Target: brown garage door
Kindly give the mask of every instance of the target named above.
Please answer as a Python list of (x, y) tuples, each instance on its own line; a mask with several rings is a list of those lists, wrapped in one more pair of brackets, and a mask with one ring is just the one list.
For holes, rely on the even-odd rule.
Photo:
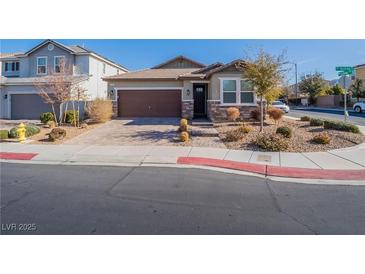
[(125, 117), (181, 117), (181, 90), (118, 90), (118, 116)]

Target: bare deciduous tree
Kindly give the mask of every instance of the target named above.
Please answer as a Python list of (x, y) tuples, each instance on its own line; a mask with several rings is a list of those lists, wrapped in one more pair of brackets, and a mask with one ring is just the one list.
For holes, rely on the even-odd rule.
[(252, 57), (248, 57), (245, 62), (241, 62), (236, 66), (243, 71), (244, 77), (250, 80), (253, 84), (257, 95), (260, 99), (260, 131), (264, 130), (263, 129), (263, 122), (264, 118), (263, 115), (264, 111), (263, 104), (263, 98), (267, 95), (274, 90), (279, 90), (283, 86), (284, 72), (287, 70), (283, 68), (287, 62), (285, 60), (285, 53), (280, 54), (282, 55), (275, 56), (268, 53), (261, 49), (256, 55)]
[[(55, 69), (48, 69), (49, 73), (48, 75), (38, 78), (33, 84), (37, 89), (44, 102), (51, 105), (55, 120), (57, 126), (63, 122), (64, 118), (63, 112), (62, 108), (64, 103), (69, 101), (75, 98), (74, 94), (85, 94), (86, 92), (80, 85), (81, 81), (72, 76), (72, 67), (65, 64), (63, 57), (55, 67)], [(60, 108), (57, 123), (57, 117), (55, 109), (55, 105), (60, 105)], [(78, 99), (82, 95), (76, 96)]]
[(77, 122), (75, 119), (74, 124), (75, 122), (74, 126), (80, 127), (80, 101), (82, 102), (86, 102), (87, 98), (88, 100), (87, 92), (86, 88), (85, 88), (79, 84), (75, 84), (72, 89), (71, 92), (71, 98), (73, 105), (73, 111), (75, 114), (75, 105), (74, 103), (76, 100), (77, 104)]

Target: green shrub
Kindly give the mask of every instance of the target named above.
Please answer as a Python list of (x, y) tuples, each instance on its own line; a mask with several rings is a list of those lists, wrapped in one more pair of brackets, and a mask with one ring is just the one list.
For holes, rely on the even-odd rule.
[(312, 119), (308, 116), (303, 116), (299, 119), (302, 121), (309, 121)]
[(324, 128), (327, 129), (332, 129), (342, 131), (350, 132), (359, 134), (361, 132), (358, 126), (352, 124), (339, 121), (324, 121)]
[(78, 117), (78, 112), (73, 110), (69, 110), (65, 111), (65, 119), (66, 123), (69, 123), (74, 125), (77, 121)]
[[(25, 137), (29, 137), (39, 133), (40, 132), (40, 128), (37, 126), (33, 124), (27, 124), (25, 127), (26, 131), (25, 135), (27, 136)], [(16, 131), (19, 128), (15, 127), (9, 131), (9, 138), (18, 138), (18, 135)]]
[(318, 134), (313, 137), (312, 141), (318, 144), (329, 144), (331, 140), (331, 138), (328, 134), (324, 132), (325, 133), (322, 133)]
[(9, 137), (9, 133), (8, 130), (0, 130), (0, 139), (7, 139)]
[(285, 137), (287, 138), (291, 138), (292, 136), (292, 129), (288, 127), (282, 126), (284, 127), (278, 127), (276, 131), (276, 133), (280, 134)]
[(266, 134), (259, 134), (256, 140), (256, 144), (261, 148), (270, 151), (282, 151), (287, 149), (288, 147), (288, 141), (283, 138), (275, 134), (268, 135)]
[(43, 112), (42, 114), (41, 112), (40, 119), (43, 124), (47, 124), (48, 121), (54, 121), (54, 116), (52, 112)]
[(324, 121), (321, 119), (315, 118), (311, 118), (310, 121), (310, 126), (322, 126), (324, 125)]

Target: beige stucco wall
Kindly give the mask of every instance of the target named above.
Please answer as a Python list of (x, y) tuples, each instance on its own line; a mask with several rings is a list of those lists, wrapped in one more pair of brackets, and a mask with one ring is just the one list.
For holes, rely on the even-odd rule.
[[(170, 87), (183, 87), (182, 100), (193, 100), (193, 85), (194, 81), (191, 80), (177, 81), (170, 80), (166, 81), (157, 80), (153, 81), (149, 80), (147, 81), (139, 80), (141, 81), (129, 80), (119, 81), (116, 80), (112, 81), (108, 81), (108, 89), (110, 90), (120, 88), (129, 88), (127, 87), (136, 88), (156, 88), (161, 87), (165, 88)], [(242, 73), (238, 71), (233, 71), (229, 70), (219, 73), (213, 74), (209, 80), (208, 87), (208, 100), (220, 100), (220, 82), (219, 78), (228, 78), (226, 77), (238, 78), (242, 77)]]
[(183, 83), (184, 87), (183, 92), (183, 96), (182, 100), (193, 100), (193, 83), (189, 80), (185, 80)]
[(152, 88), (161, 87), (183, 87), (183, 81), (162, 81), (158, 80), (154, 81), (141, 81), (129, 80), (119, 81), (115, 80), (117, 81), (108, 81), (108, 86), (114, 88), (125, 88), (129, 87), (134, 88), (139, 88), (139, 87), (143, 88), (154, 87)]
[(356, 78), (365, 80), (365, 67), (361, 67), (363, 68), (357, 68), (356, 71)]
[(210, 81), (210, 85), (208, 85), (208, 100), (220, 100), (220, 79), (218, 78), (228, 78), (226, 77), (238, 78), (242, 77), (242, 73), (240, 72), (220, 72), (222, 73), (217, 73), (212, 75)]

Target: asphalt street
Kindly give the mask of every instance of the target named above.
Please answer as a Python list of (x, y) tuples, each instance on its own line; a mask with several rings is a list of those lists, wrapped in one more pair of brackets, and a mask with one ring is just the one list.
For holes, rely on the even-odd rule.
[(272, 181), (263, 178), (223, 173), (209, 170), (149, 167), (112, 167), (15, 164), (1, 163), (1, 234), (190, 234), (365, 234), (365, 186), (314, 185)]
[[(309, 109), (303, 110), (305, 109), (291, 109), (289, 113), (285, 115), (287, 116), (299, 118), (303, 116), (308, 116), (317, 118), (321, 118), (328, 119), (344, 121), (344, 118), (343, 111), (339, 110), (327, 110)], [(349, 112), (349, 114), (348, 121), (354, 124), (362, 126), (365, 126), (365, 113), (361, 113)]]

